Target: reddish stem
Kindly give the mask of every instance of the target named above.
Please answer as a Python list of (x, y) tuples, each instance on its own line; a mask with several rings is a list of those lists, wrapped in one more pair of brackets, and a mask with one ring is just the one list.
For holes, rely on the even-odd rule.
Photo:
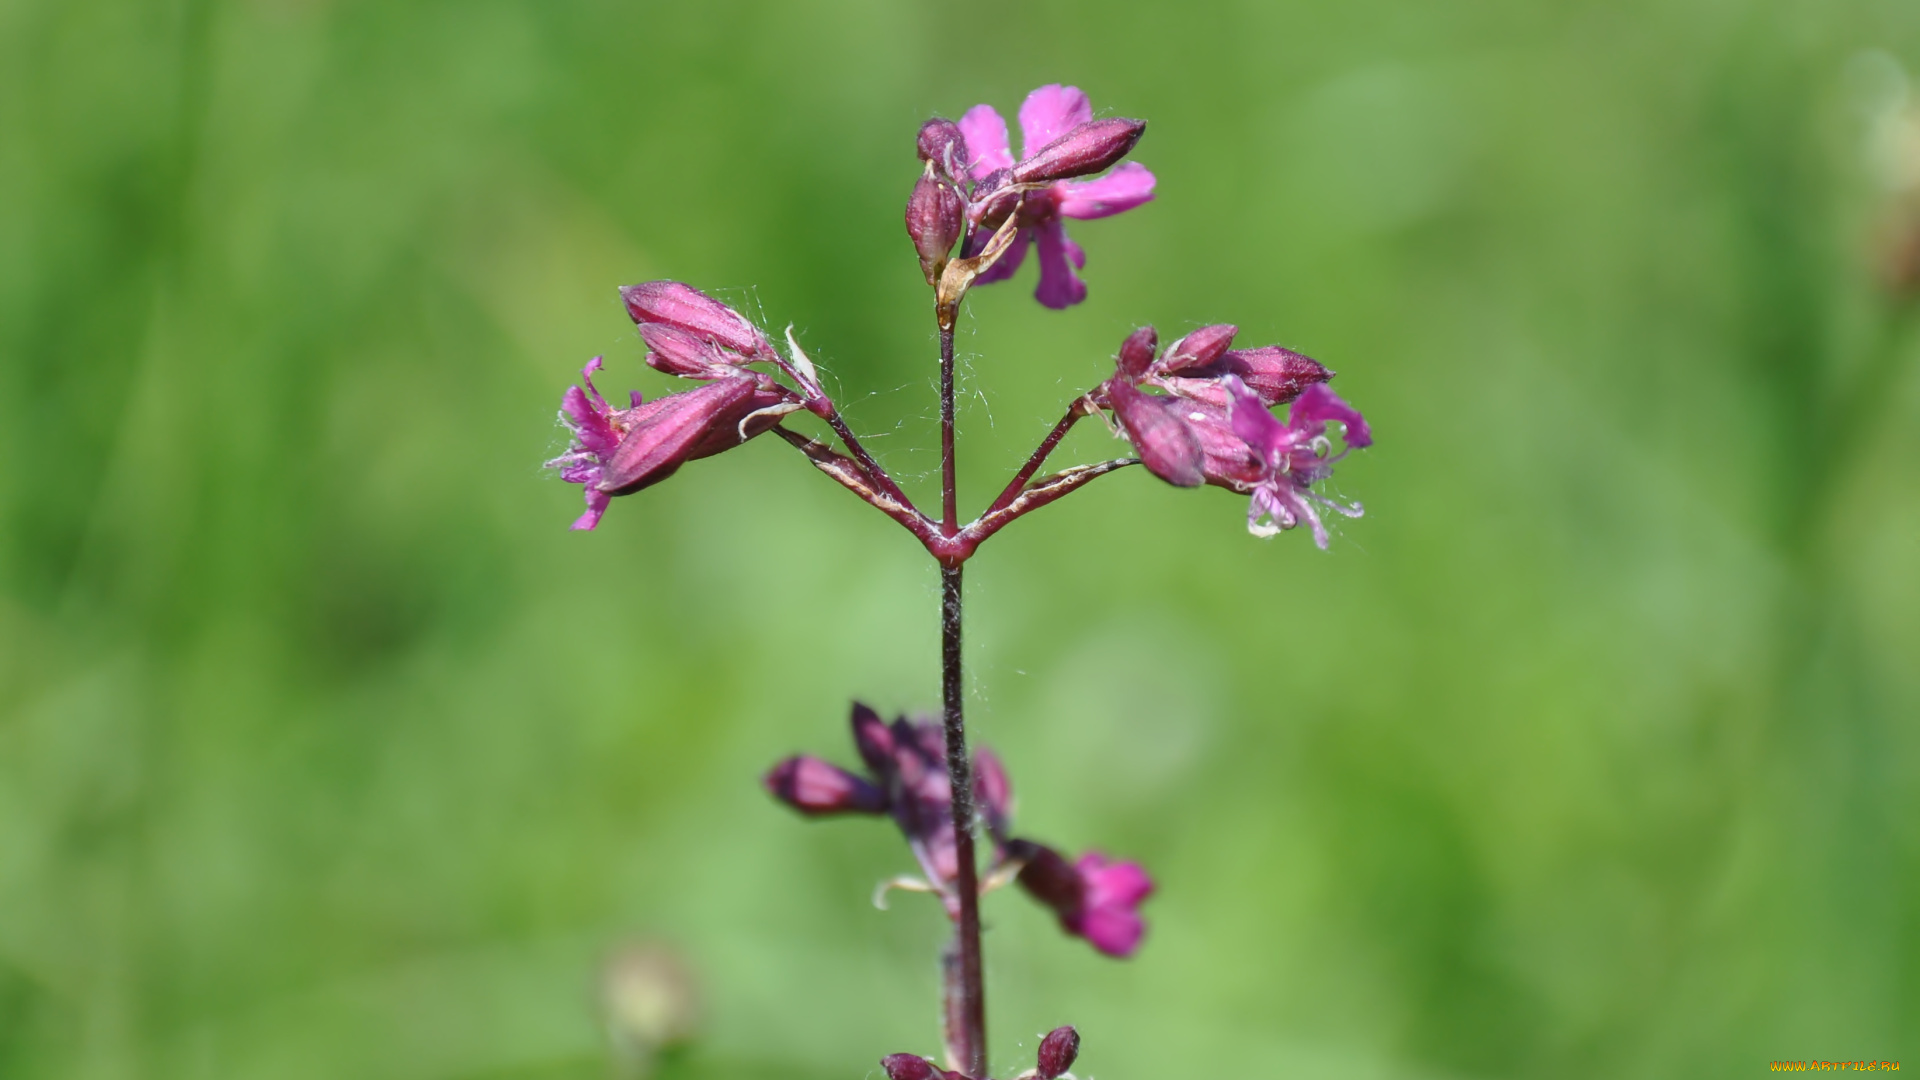
[(944, 1014), (959, 1021), (953, 1052), (958, 1066), (971, 1077), (986, 1077), (986, 1049), (984, 987), (978, 904), (978, 880), (973, 826), (974, 816), (973, 785), (964, 724), (961, 649), (962, 605), (962, 567), (957, 563), (942, 566), (942, 661), (945, 735), (958, 875), (956, 882), (959, 906), (954, 946), (958, 961), (958, 985), (947, 983), (948, 1002)]
[(1078, 420), (1094, 411), (1093, 390), (1075, 400), (998, 497), (989, 507), (983, 518), (1002, 510), (1015, 501), (1027, 484)]
[(942, 533), (950, 538), (958, 530), (955, 449), (954, 395), (954, 358), (953, 327), (943, 320), (940, 330), (940, 386), (942, 470)]

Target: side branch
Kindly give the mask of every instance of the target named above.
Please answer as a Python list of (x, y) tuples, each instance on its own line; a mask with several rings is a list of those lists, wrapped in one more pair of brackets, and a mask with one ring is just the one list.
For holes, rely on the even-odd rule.
[(875, 486), (892, 500), (919, 516), (911, 500), (861, 444), (831, 402), (827, 402), (828, 413), (824, 418), (846, 446), (861, 469)]
[(866, 502), (895, 520), (926, 545), (939, 539), (937, 531), (927, 519), (908, 503), (877, 487), (869, 473), (854, 460), (833, 450), (829, 444), (812, 439), (781, 426), (775, 426), (773, 431), (804, 454), (818, 469), (844, 486)]
[(1139, 458), (1124, 458), (1073, 467), (1040, 479), (1021, 491), (1003, 507), (989, 512), (966, 527), (958, 537), (971, 549), (1016, 519), (1069, 494), (1100, 476), (1141, 462)]
[(1092, 415), (1098, 408), (1094, 398), (1095, 391), (1090, 391), (1076, 399), (995, 501), (990, 506), (985, 516), (989, 516), (1010, 506), (1020, 495), (1028, 483), (1068, 432), (1082, 417)]

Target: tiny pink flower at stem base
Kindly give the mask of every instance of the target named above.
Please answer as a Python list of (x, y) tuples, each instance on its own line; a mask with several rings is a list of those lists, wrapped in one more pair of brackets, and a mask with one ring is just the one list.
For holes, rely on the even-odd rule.
[(1018, 214), (1020, 233), (1011, 246), (975, 283), (984, 284), (1010, 279), (1020, 268), (1029, 245), (1038, 247), (1041, 277), (1035, 295), (1045, 307), (1061, 309), (1083, 301), (1087, 290), (1076, 271), (1085, 265), (1085, 252), (1067, 236), (1062, 219), (1094, 219), (1120, 213), (1153, 199), (1154, 175), (1138, 163), (1128, 163), (1095, 180), (1070, 179), (1106, 170), (1132, 150), (1145, 128), (1144, 122), (1118, 119), (1093, 120), (1089, 99), (1077, 88), (1054, 84), (1036, 89), (1023, 103), (1019, 115), (1023, 136), (1023, 156), (1017, 163), (1010, 152), (1006, 121), (988, 104), (969, 109), (959, 123), (972, 158), (971, 173), (976, 186), (969, 214), (977, 227), (967, 247), (970, 254), (984, 247), (986, 235), (1012, 214)]
[(1081, 1038), (1072, 1026), (1063, 1026), (1055, 1029), (1043, 1038), (1037, 1051), (1036, 1075), (1039, 1080), (1055, 1080), (1070, 1069), (1077, 1058)]

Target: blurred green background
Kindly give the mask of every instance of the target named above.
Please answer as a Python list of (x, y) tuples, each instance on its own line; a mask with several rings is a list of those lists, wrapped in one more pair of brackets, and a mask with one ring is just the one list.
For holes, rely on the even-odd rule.
[[(797, 330), (882, 458), (931, 492), (934, 347), (928, 297), (900, 225), (917, 122), (1063, 80), (1152, 127), (1136, 155), (1160, 176), (1159, 202), (1073, 231), (1088, 252), (1089, 302), (1063, 315), (1031, 301), (1032, 273), (976, 294), (963, 324), (963, 504), (977, 507), (1139, 322), (1171, 334), (1218, 319), (1325, 359), (1379, 438), (1336, 479), (1369, 509), (1320, 554), (1305, 535), (1250, 539), (1241, 499), (1120, 473), (996, 538), (968, 570), (971, 717), (1008, 761), (1031, 834), (1142, 859), (1162, 883), (1137, 960), (1102, 960), (1014, 892), (988, 900), (992, 1054), (1003, 1076), (1030, 1064), (1035, 1032), (1077, 1023), (1092, 1076), (1734, 1077), (1781, 1058), (1920, 1059), (1920, 334), (1877, 273), (1891, 197), (1863, 150), (1901, 62), (1920, 65), (1920, 7), (1903, 2), (1356, 3), (720, 3), (11, 0), (0, 4), (0, 1074), (10, 1078), (558, 1078), (608, 1075), (597, 972), (622, 941), (669, 942), (702, 983), (702, 1033), (662, 1077), (874, 1077), (881, 1053), (937, 1047), (933, 952), (943, 921), (921, 897), (873, 910), (872, 884), (911, 865), (884, 824), (800, 822), (757, 789), (764, 766), (799, 749), (848, 760), (847, 702), (917, 710), (937, 701), (935, 573), (917, 544), (767, 438), (615, 505), (597, 534), (568, 534), (580, 495), (538, 467), (565, 443), (554, 409), (585, 359), (607, 355), (606, 389), (658, 391), (614, 286), (671, 275)], [(1090, 423), (1056, 460), (1096, 460), (1116, 447)]]

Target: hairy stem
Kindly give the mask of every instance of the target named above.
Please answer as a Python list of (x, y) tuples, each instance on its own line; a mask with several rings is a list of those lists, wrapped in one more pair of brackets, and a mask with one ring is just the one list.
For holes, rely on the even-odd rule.
[[(978, 903), (977, 863), (974, 842), (973, 784), (963, 716), (962, 650), (962, 566), (970, 549), (940, 557), (942, 586), (941, 631), (943, 718), (957, 864), (958, 918), (954, 940), (946, 956), (943, 989), (951, 1063), (976, 1079), (986, 1076), (985, 1012)], [(958, 531), (954, 428), (953, 327), (950, 318), (940, 319), (940, 400), (942, 439), (942, 537), (951, 539)]]
[(943, 321), (940, 331), (940, 385), (942, 472), (942, 533), (951, 537), (958, 529), (955, 451), (954, 390), (954, 332), (951, 325)]
[(961, 650), (962, 604), (962, 568), (958, 564), (942, 565), (942, 663), (946, 756), (952, 794), (952, 814), (957, 856), (959, 913), (953, 950), (957, 955), (957, 979), (943, 979), (946, 998), (944, 1013), (949, 1019), (949, 1052), (956, 1058), (955, 1065), (976, 1079), (986, 1075), (985, 1011), (980, 934), (977, 869), (973, 830), (974, 812), (973, 785), (963, 717)]

